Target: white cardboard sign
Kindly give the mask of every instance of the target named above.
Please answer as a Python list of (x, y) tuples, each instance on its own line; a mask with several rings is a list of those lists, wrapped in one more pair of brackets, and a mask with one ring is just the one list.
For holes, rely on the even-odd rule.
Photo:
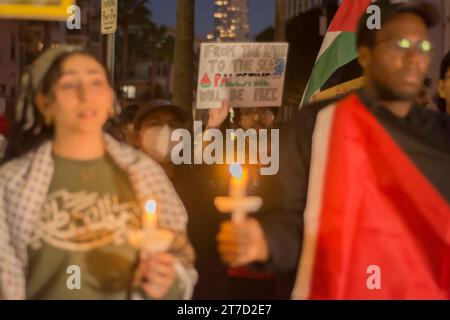
[(266, 107), (281, 106), (288, 48), (288, 43), (202, 43), (201, 46), (196, 105), (197, 109), (220, 108), (222, 99), (227, 99), (231, 107)]

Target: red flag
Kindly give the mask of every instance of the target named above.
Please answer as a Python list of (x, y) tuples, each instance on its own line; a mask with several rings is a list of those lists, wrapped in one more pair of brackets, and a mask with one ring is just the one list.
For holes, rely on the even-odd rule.
[(362, 104), (356, 95), (351, 95), (334, 106), (322, 110), (318, 116), (314, 133), (307, 207), (305, 213), (305, 235), (298, 277), (293, 297), (311, 299), (450, 299), (450, 208), (447, 202), (394, 141), (378, 121)]
[(351, 0), (344, 0), (332, 20), (328, 29), (328, 32), (337, 31), (341, 31), (356, 32), (357, 26), (362, 14), (364, 13), (371, 2), (371, 0), (361, 0), (357, 1)]
[(5, 134), (7, 133), (9, 128), (8, 123), (6, 119), (3, 115), (0, 115), (0, 134)]

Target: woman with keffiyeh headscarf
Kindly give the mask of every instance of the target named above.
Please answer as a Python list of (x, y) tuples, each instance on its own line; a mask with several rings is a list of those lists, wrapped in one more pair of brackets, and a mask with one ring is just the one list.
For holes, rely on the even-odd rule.
[[(114, 118), (118, 111), (113, 90), (104, 67), (95, 57), (74, 46), (63, 46), (45, 51), (23, 75), (21, 92), (17, 101), (15, 121), (9, 135), (4, 162), (0, 169), (0, 297), (7, 299), (120, 299), (139, 297), (154, 299), (169, 298), (189, 298), (196, 280), (196, 273), (193, 267), (193, 250), (186, 236), (186, 212), (171, 184), (158, 164), (146, 155), (116, 140), (104, 131), (105, 123)], [(151, 199), (157, 204), (158, 226), (172, 231), (175, 236), (168, 252), (149, 254), (137, 251), (127, 241), (127, 232), (141, 227), (143, 204)]]

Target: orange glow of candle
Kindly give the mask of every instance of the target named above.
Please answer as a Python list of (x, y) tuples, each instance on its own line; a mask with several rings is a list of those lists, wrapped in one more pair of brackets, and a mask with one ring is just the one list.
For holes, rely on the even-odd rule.
[(230, 197), (242, 197), (247, 195), (248, 175), (248, 171), (239, 164), (231, 164), (229, 167), (229, 171), (231, 175), (230, 181), (229, 192)]
[(145, 204), (145, 212), (143, 218), (144, 219), (143, 224), (144, 229), (156, 229), (157, 225), (157, 218), (156, 211), (157, 205), (155, 200), (147, 200)]

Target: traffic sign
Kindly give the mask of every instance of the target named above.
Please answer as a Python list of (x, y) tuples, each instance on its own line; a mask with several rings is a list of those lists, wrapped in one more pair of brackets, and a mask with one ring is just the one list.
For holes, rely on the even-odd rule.
[(101, 13), (101, 31), (102, 35), (115, 33), (117, 28), (117, 8), (118, 4), (117, 0), (102, 0)]

